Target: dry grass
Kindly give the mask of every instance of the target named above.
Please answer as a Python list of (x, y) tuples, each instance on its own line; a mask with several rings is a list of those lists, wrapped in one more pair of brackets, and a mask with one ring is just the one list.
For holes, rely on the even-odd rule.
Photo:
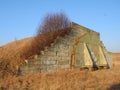
[[(27, 38), (25, 39), (12, 42), (5, 45), (0, 48), (0, 72), (15, 73), (14, 72), (16, 69), (17, 65), (23, 64), (24, 62), (24, 60), (20, 58), (20, 57), (22, 53), (25, 49), (26, 44), (28, 47), (30, 46), (32, 41), (34, 38), (35, 37), (31, 38)], [(1, 73), (0, 74), (1, 76)]]
[[(50, 72), (37, 74), (32, 74), (24, 76), (19, 76), (11, 75), (8, 77), (4, 79), (1, 78), (0, 81), (0, 87), (4, 90), (119, 90), (120, 88), (120, 71), (120, 66), (115, 64), (114, 63), (114, 67), (111, 69), (103, 70), (99, 70), (91, 72), (83, 70), (70, 70), (72, 71), (67, 70), (63, 70), (54, 72)], [(120, 59), (120, 58), (117, 58), (118, 59), (113, 59), (113, 62), (119, 61)], [(113, 58), (116, 58), (116, 55), (117, 54), (113, 54)], [(120, 55), (120, 54), (118, 55), (119, 57)]]
[(114, 60), (113, 65), (118, 66), (120, 65), (120, 53), (114, 53), (112, 54), (113, 60)]

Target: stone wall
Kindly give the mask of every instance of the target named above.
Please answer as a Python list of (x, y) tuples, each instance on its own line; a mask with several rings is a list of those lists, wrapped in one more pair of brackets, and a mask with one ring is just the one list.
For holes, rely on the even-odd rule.
[[(89, 68), (94, 68), (95, 64), (97, 66), (99, 66), (98, 62), (102, 60), (100, 60), (100, 55), (99, 51), (102, 50), (103, 50), (104, 53), (103, 54), (105, 57), (106, 58), (102, 57), (106, 60), (103, 60), (108, 62), (107, 63), (110, 61), (106, 59), (109, 59), (110, 58), (108, 54), (106, 48), (105, 50), (103, 44), (101, 44), (100, 37), (99, 33), (93, 31), (89, 29), (82, 26), (78, 25), (74, 23), (73, 22), (73, 27), (71, 31), (69, 33), (63, 37), (57, 37), (54, 42), (53, 44), (52, 42), (50, 47), (45, 47), (45, 50), (43, 51), (41, 51), (41, 55), (36, 55), (34, 59), (33, 60), (29, 60), (25, 61), (27, 62), (25, 66), (20, 66), (20, 70), (22, 74), (34, 73), (50, 71), (58, 70), (63, 69), (71, 69), (72, 67), (75, 68), (84, 68), (82, 67)], [(103, 48), (99, 49), (99, 46)], [(105, 65), (106, 67), (108, 66), (106, 65)]]
[(63, 69), (70, 69), (71, 54), (72, 48), (73, 45), (76, 37), (73, 32), (70, 32), (69, 35), (65, 35), (64, 37), (57, 37), (54, 42), (55, 43), (52, 43), (50, 47), (48, 47), (43, 51), (41, 51), (41, 55), (37, 55), (34, 60), (28, 60), (28, 63), (24, 66), (22, 66), (20, 67), (21, 73), (26, 74), (30, 73), (43, 72), (56, 70)]

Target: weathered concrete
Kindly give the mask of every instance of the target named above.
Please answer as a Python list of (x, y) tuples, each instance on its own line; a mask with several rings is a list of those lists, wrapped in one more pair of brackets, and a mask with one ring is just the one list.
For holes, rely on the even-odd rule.
[(100, 40), (100, 34), (96, 32), (84, 27), (74, 23), (72, 25), (72, 29), (68, 34), (63, 37), (57, 37), (54, 42), (54, 43), (51, 44), (51, 47), (45, 47), (45, 50), (43, 51), (41, 51), (41, 55), (35, 55), (35, 59), (33, 60), (28, 60), (26, 66), (22, 66), (21, 65), (20, 70), (22, 74), (34, 73), (50, 71), (58, 70), (63, 69), (68, 69), (83, 68), (98, 68), (99, 70), (99, 67), (108, 67), (110, 68), (112, 64), (111, 63), (112, 61), (110, 55), (106, 49), (105, 48), (103, 44)]
[(83, 43), (84, 47), (84, 62), (85, 66), (92, 67), (93, 65), (93, 63), (90, 55), (85, 43)]
[(99, 66), (107, 66), (107, 62), (104, 55), (102, 50), (100, 46), (99, 47)]

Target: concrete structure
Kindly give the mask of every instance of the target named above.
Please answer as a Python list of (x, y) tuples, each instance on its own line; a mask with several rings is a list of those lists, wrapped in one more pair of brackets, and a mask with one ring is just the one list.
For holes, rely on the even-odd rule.
[(111, 66), (111, 62), (112, 62), (110, 53), (106, 50), (103, 44), (100, 40), (100, 34), (85, 27), (79, 25), (75, 23), (72, 23), (72, 29), (68, 34), (63, 37), (57, 37), (54, 42), (54, 43), (51, 44), (51, 47), (46, 47), (44, 51), (41, 51), (41, 55), (36, 55), (34, 59), (35, 60), (28, 60), (26, 65), (20, 67), (20, 70), (22, 74), (34, 73), (41, 72), (51, 71), (63, 69), (69, 69), (82, 68), (93, 69), (106, 68), (110, 68)]

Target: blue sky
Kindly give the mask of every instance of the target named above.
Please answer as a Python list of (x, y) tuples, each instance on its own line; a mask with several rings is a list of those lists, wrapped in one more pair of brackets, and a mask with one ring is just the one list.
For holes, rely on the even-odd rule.
[(73, 0), (75, 1), (71, 0), (0, 0), (0, 46), (12, 41), (17, 40), (24, 38), (33, 36), (36, 34), (37, 30), (37, 29), (43, 18), (47, 13), (52, 13), (57, 12), (64, 11), (70, 19), (70, 20), (75, 22), (79, 24), (89, 28), (95, 31), (100, 32), (101, 36), (101, 39), (108, 50), (114, 52), (120, 52), (120, 7), (120, 0)]

